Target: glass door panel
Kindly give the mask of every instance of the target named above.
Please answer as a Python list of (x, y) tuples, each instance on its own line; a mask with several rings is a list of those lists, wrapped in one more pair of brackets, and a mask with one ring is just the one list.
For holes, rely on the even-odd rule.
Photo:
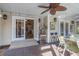
[(34, 37), (34, 20), (28, 19), (25, 23), (25, 38), (28, 39), (33, 39)]
[(24, 37), (24, 20), (16, 19), (16, 38), (20, 38)]

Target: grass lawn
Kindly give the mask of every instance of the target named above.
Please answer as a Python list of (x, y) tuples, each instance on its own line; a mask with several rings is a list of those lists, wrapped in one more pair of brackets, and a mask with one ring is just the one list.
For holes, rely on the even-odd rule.
[(68, 49), (76, 53), (79, 53), (79, 48), (77, 46), (76, 42), (68, 40), (66, 41), (67, 47)]

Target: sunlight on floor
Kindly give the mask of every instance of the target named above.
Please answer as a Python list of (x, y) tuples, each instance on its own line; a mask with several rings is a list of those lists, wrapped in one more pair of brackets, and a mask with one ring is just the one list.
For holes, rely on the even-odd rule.
[(15, 41), (11, 43), (11, 45), (9, 49), (19, 48), (32, 46), (37, 45), (39, 44), (34, 40), (18, 40), (20, 41)]
[(43, 46), (42, 45), (41, 50), (48, 49), (50, 48), (49, 44), (48, 46)]
[(47, 51), (41, 54), (44, 56), (53, 56), (51, 51)]
[(57, 56), (59, 56), (58, 48), (54, 45), (52, 45), (53, 48)]
[(46, 46), (42, 46), (41, 48), (42, 54), (44, 56), (53, 56), (50, 45)]

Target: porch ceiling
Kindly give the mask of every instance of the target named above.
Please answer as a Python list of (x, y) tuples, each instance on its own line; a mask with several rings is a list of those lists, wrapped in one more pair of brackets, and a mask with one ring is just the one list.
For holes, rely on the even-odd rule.
[[(36, 7), (39, 5), (49, 5), (46, 3), (0, 3), (0, 9), (2, 9), (4, 11), (13, 12), (26, 14), (39, 15), (40, 15), (40, 14), (44, 9)], [(58, 15), (62, 14), (67, 15), (78, 14), (79, 12), (79, 3), (61, 3), (61, 5), (63, 5), (68, 8), (67, 9), (66, 11), (57, 12)], [(46, 12), (45, 14), (47, 14)]]

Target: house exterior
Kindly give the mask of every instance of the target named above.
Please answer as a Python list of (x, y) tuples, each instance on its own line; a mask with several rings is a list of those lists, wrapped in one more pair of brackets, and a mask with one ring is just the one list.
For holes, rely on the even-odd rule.
[[(6, 14), (7, 15), (7, 19), (5, 21), (1, 16), (0, 19), (0, 46), (5, 45), (11, 44), (12, 41), (23, 40), (27, 40), (32, 39), (38, 41), (40, 40), (40, 32), (44, 32), (45, 34), (43, 35), (46, 35), (46, 39), (45, 39), (47, 43), (49, 43), (53, 42), (51, 33), (55, 33), (54, 34), (56, 33), (57, 36), (59, 36), (63, 35), (64, 37), (68, 37), (68, 36), (77, 34), (78, 36), (79, 30), (79, 16), (78, 14), (74, 14), (70, 16), (69, 15), (65, 15), (65, 12), (64, 14), (62, 13), (63, 14), (60, 13), (55, 15), (51, 15), (48, 13), (44, 16), (40, 16), (28, 15), (27, 13), (27, 15), (16, 13), (10, 12), (6, 12), (8, 11), (4, 12), (0, 11), (0, 14), (4, 14), (2, 15)], [(31, 25), (29, 25), (30, 23), (28, 22), (31, 22)], [(28, 25), (31, 27), (26, 26)], [(32, 35), (29, 34), (31, 33)], [(30, 29), (32, 30), (29, 30)]]

